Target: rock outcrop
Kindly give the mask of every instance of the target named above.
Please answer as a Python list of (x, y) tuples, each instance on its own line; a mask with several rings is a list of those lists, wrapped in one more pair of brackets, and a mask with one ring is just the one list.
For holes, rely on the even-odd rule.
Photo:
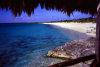
[(59, 57), (64, 58), (68, 58), (66, 59), (70, 58), (68, 59), (74, 59), (80, 57), (87, 56), (96, 52), (95, 51), (94, 45), (96, 44), (95, 38), (92, 38), (91, 36), (91, 38), (79, 40), (75, 40), (71, 42), (67, 43), (63, 46), (61, 46), (57, 47), (52, 50), (48, 51), (48, 52), (47, 56), (52, 57), (58, 57), (61, 58)]
[[(96, 39), (92, 37), (91, 38), (79, 40), (75, 40), (71, 42), (67, 43), (63, 46), (61, 46), (57, 47), (52, 50), (48, 51), (48, 52), (47, 56), (52, 57), (60, 58), (71, 59), (75, 59), (81, 57), (90, 55), (95, 53), (95, 48), (94, 47), (96, 46), (94, 46), (96, 43)], [(85, 67), (86, 67), (86, 66), (85, 65)]]

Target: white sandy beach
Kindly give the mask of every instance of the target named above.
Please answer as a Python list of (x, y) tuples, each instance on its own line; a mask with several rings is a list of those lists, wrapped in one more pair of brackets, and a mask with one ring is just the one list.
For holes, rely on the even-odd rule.
[(45, 23), (43, 24), (48, 24), (57, 26), (63, 28), (76, 31), (82, 33), (83, 33), (92, 37), (95, 37), (96, 35), (96, 23), (74, 23), (76, 22), (66, 23), (61, 22), (57, 23)]
[[(44, 24), (49, 24), (54, 26), (55, 28), (56, 26), (67, 30), (64, 30), (68, 32), (65, 32), (69, 37), (73, 39), (74, 40), (70, 42), (65, 44), (66, 45), (60, 46), (59, 46), (49, 51), (48, 52), (47, 56), (54, 57), (59, 57), (57, 58), (63, 57), (67, 58), (71, 56), (73, 56), (73, 58), (76, 58), (90, 55), (94, 53), (95, 53), (95, 49), (94, 49), (93, 45), (95, 45), (95, 39), (92, 40), (92, 39), (88, 37), (96, 37), (96, 23), (73, 23), (75, 22), (69, 23), (64, 23), (60, 22), (62, 23), (46, 23)], [(77, 64), (69, 67), (89, 67), (89, 64), (83, 63), (79, 63), (81, 64)], [(91, 46), (89, 48), (86, 46)], [(91, 61), (87, 61), (90, 62), (91, 64)], [(80, 48), (77, 48), (78, 47)]]

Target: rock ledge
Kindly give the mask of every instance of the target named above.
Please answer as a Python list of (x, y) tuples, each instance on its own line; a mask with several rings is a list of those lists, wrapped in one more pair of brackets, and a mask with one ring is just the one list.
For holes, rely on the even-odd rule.
[(50, 57), (62, 58), (71, 59), (75, 59), (79, 57), (87, 56), (92, 54), (95, 53), (95, 49), (94, 46), (96, 43), (96, 42), (95, 38), (91, 37), (91, 38), (79, 40), (75, 40), (65, 44), (64, 46), (60, 46), (55, 48), (52, 50), (48, 51), (48, 52), (47, 56)]

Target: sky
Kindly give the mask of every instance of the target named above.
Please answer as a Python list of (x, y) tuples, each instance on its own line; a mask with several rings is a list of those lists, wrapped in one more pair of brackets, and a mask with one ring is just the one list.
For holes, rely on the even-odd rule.
[(20, 23), (27, 22), (25, 23), (32, 22), (46, 22), (55, 21), (68, 20), (74, 19), (85, 18), (91, 17), (91, 15), (89, 14), (83, 14), (85, 13), (81, 14), (83, 13), (76, 11), (72, 12), (74, 13), (70, 15), (70, 17), (66, 15), (68, 14), (64, 13), (63, 13), (59, 11), (55, 10), (48, 10), (48, 11), (44, 8), (45, 9), (41, 9), (40, 5), (34, 10), (34, 14), (31, 14), (31, 16), (28, 16), (26, 13), (22, 12), (21, 16), (19, 16), (15, 17), (10, 10), (6, 11), (4, 8), (4, 10), (0, 10), (0, 23)]

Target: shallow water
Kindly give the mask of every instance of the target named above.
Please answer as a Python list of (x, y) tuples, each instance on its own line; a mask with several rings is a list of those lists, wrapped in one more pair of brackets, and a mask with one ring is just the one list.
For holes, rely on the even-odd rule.
[(71, 41), (70, 37), (66, 36), (65, 35), (65, 34), (61, 32), (62, 31), (58, 29), (60, 28), (56, 28), (50, 25), (46, 24), (32, 23), (33, 24), (27, 23), (17, 24), (19, 23), (13, 24), (13, 23), (11, 24), (0, 24), (0, 67), (47, 67), (51, 62), (56, 63), (63, 61), (63, 60), (51, 58), (48, 58), (44, 56), (47, 52), (47, 51), (52, 49), (58, 46), (63, 45), (67, 42)]

